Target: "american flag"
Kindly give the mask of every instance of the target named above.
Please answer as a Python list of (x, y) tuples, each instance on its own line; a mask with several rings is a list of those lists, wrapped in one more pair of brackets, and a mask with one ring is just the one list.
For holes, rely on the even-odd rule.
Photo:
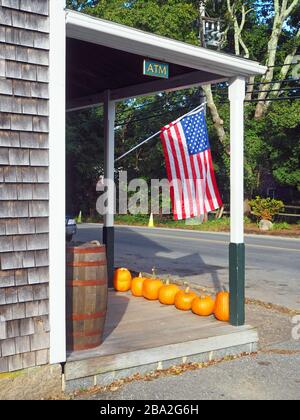
[(187, 219), (203, 215), (223, 206), (216, 181), (213, 165), (204, 110), (202, 109), (194, 112), (181, 119), (174, 122), (162, 128), (161, 136), (166, 163), (168, 178), (171, 185), (171, 196), (174, 216), (175, 220)]

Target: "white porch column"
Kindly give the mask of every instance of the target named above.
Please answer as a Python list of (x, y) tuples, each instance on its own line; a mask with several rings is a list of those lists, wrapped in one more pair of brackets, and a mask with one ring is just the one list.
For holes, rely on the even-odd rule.
[(65, 253), (65, 176), (65, 111), (65, 89), (66, 67), (66, 41), (65, 0), (50, 0), (50, 48), (49, 81), (49, 201), (49, 309), (50, 335), (50, 363), (60, 363), (66, 361), (66, 295), (65, 272), (66, 268)]
[(114, 133), (115, 123), (115, 102), (110, 100), (110, 92), (108, 89), (105, 93), (104, 104), (104, 140), (105, 144), (104, 151), (104, 173), (105, 179), (110, 181), (108, 185), (108, 212), (104, 217), (103, 240), (106, 246), (108, 269), (109, 285), (112, 286), (114, 267), (114, 217), (115, 199), (114, 176), (114, 171), (115, 167), (114, 163), (115, 151), (115, 137)]
[(231, 198), (230, 203), (231, 227), (230, 238), (229, 263), (230, 299), (230, 316), (232, 325), (238, 326), (245, 324), (245, 256), (244, 233), (244, 110), (245, 88), (246, 86), (244, 77), (236, 77), (230, 81), (229, 91), (230, 109), (230, 141), (231, 177)]

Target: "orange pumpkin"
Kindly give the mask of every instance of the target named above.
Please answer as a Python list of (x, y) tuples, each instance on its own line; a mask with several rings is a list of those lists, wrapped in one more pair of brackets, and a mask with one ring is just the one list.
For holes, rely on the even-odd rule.
[(159, 294), (159, 302), (165, 305), (174, 305), (175, 301), (175, 297), (176, 295), (180, 290), (178, 286), (174, 284), (170, 284), (168, 280), (166, 284), (160, 289)]
[(177, 293), (175, 297), (175, 305), (177, 309), (185, 311), (191, 310), (193, 300), (198, 297), (197, 296), (195, 292), (191, 292), (189, 287), (187, 287), (186, 290), (182, 290)]
[(139, 277), (135, 277), (132, 281), (131, 286), (131, 291), (133, 296), (138, 297), (142, 297), (143, 295), (143, 287), (144, 281), (147, 279), (142, 276), (142, 272), (141, 274), (140, 272)]
[(217, 294), (214, 313), (216, 318), (221, 321), (226, 322), (230, 321), (230, 296), (228, 292), (224, 291), (222, 291)]
[(213, 314), (214, 313), (215, 305), (215, 300), (210, 296), (202, 296), (195, 298), (192, 303), (192, 310), (196, 315), (203, 316), (209, 316)]
[(163, 282), (159, 279), (155, 279), (157, 278), (149, 279), (150, 278), (146, 279), (145, 280), (143, 284), (143, 295), (146, 299), (151, 300), (157, 300), (158, 298), (160, 289), (163, 287)]
[(129, 270), (125, 268), (119, 268), (115, 270), (114, 277), (114, 282), (113, 280), (115, 290), (119, 292), (125, 292), (129, 290), (130, 290), (131, 286), (132, 278), (131, 274)]

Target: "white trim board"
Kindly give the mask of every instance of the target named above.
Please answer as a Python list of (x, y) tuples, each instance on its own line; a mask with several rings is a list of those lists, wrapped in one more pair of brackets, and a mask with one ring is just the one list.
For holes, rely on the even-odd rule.
[(60, 363), (66, 361), (66, 330), (65, 291), (65, 85), (66, 63), (66, 45), (65, 0), (50, 0), (50, 50), (49, 81), (49, 195), (49, 260), (50, 264), (49, 273), (50, 278), (49, 287), (50, 354), (50, 364)]
[(230, 78), (236, 76), (243, 76), (248, 77), (252, 75), (262, 75), (266, 72), (267, 68), (256, 62), (228, 54), (218, 52), (204, 48), (198, 47), (163, 37), (138, 30), (122, 25), (89, 16), (81, 13), (68, 10), (66, 13), (67, 33), (68, 37), (109, 47), (150, 58), (180, 65), (216, 74)]

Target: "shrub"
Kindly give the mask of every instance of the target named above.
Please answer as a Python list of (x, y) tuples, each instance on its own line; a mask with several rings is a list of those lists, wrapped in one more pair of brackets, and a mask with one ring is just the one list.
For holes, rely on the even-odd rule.
[(269, 198), (262, 198), (258, 196), (254, 199), (249, 201), (249, 204), (251, 208), (253, 214), (260, 220), (266, 220), (273, 221), (274, 216), (284, 209), (284, 204), (282, 201)]

